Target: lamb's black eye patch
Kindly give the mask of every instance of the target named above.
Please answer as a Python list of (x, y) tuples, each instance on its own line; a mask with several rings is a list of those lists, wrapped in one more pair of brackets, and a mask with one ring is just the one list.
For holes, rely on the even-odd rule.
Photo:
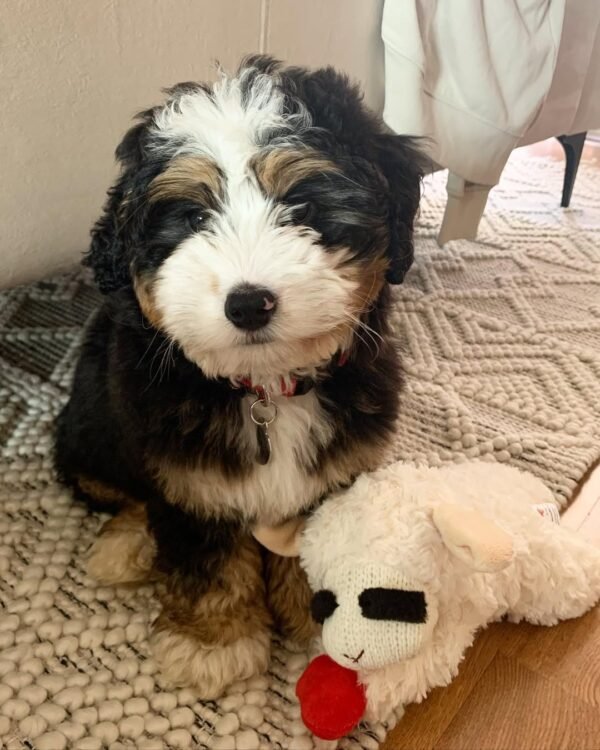
[(311, 613), (314, 620), (319, 624), (323, 624), (325, 620), (333, 614), (338, 605), (335, 594), (329, 590), (320, 590), (314, 594), (311, 603)]
[(365, 618), (376, 620), (385, 620), (415, 623), (426, 623), (427, 610), (424, 592), (398, 589), (374, 588), (364, 589), (358, 598), (362, 613)]

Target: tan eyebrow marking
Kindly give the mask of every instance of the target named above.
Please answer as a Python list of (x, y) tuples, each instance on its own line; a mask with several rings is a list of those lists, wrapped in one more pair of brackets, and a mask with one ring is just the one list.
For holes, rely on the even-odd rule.
[(174, 159), (164, 171), (152, 180), (149, 190), (149, 201), (154, 202), (160, 200), (194, 200), (212, 207), (216, 204), (217, 198), (223, 197), (223, 173), (214, 161), (206, 157), (200, 156), (182, 156)]
[(279, 198), (283, 197), (292, 187), (302, 180), (317, 174), (340, 172), (339, 167), (326, 157), (311, 149), (298, 149), (281, 147), (269, 149), (257, 154), (251, 161), (251, 166), (254, 171), (261, 186), (266, 194)]

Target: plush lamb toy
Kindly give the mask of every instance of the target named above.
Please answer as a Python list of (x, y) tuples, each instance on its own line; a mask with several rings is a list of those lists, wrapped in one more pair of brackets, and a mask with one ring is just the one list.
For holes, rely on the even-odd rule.
[(398, 463), (358, 479), (352, 488), (331, 498), (304, 523), (255, 530), (258, 540), (278, 554), (299, 554), (314, 594), (312, 605), (314, 617), (323, 624), (322, 641), (325, 654), (310, 665), (297, 686), (305, 722), (315, 735), (331, 740), (348, 732), (362, 717), (381, 721), (400, 705), (422, 700), (433, 687), (449, 684), (478, 629), (506, 615), (510, 621), (549, 625), (581, 615), (600, 599), (600, 549), (541, 514), (540, 507), (558, 516), (552, 494), (537, 478), (501, 464), (477, 462), (425, 469)]

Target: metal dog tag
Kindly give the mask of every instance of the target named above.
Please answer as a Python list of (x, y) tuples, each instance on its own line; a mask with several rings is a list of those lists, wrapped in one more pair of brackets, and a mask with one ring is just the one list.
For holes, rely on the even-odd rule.
[(260, 465), (266, 465), (271, 458), (272, 452), (272, 446), (268, 429), (277, 416), (277, 405), (271, 400), (269, 392), (265, 387), (261, 387), (260, 391), (258, 391), (256, 400), (250, 405), (250, 417), (256, 426), (257, 444), (258, 444), (257, 461)]
[(258, 424), (256, 430), (258, 447), (257, 462), (261, 465), (266, 465), (270, 461), (272, 449), (268, 431), (268, 427), (266, 423), (262, 424)]

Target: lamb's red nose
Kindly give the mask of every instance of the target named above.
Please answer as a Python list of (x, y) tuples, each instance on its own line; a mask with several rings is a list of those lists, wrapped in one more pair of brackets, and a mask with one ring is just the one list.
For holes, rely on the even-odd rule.
[(325, 654), (314, 659), (308, 666), (299, 679), (296, 688), (296, 693), (300, 702), (302, 718), (305, 725), (315, 736), (325, 740), (334, 740), (346, 735), (362, 720), (366, 707), (366, 698), (364, 686), (359, 684), (357, 672), (341, 666)]

